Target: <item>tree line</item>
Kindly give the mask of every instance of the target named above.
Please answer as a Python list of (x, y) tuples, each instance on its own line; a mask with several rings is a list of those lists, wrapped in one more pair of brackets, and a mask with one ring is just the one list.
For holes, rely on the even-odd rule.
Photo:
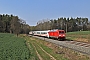
[(6, 14), (2, 14), (2, 16), (0, 13), (0, 32), (7, 33), (11, 33), (19, 35), (17, 34), (22, 33), (28, 33), (30, 30), (30, 26), (28, 24), (27, 25), (25, 21), (21, 19), (17, 16), (11, 15), (13, 14), (10, 15)]
[(32, 26), (31, 29), (32, 30), (47, 30), (58, 29), (65, 30), (67, 32), (80, 31), (85, 31), (90, 30), (90, 23), (88, 19), (89, 18), (80, 18), (82, 17), (78, 18), (80, 17), (74, 18), (73, 17), (69, 18), (61, 17), (62, 18), (48, 20), (47, 19), (45, 20), (46, 19), (39, 21), (38, 21), (36, 26)]
[(21, 19), (17, 16), (11, 15), (13, 14), (9, 15), (7, 14), (3, 14), (1, 15), (0, 13), (0, 32), (9, 33), (17, 34), (18, 35), (20, 33), (25, 33), (26, 34), (30, 32), (28, 31), (42, 30), (48, 30), (59, 29), (67, 31), (66, 32), (81, 31), (86, 31), (90, 30), (90, 23), (88, 19), (89, 18), (80, 18), (82, 17), (72, 18), (74, 17), (68, 18), (63, 17), (56, 19), (46, 19), (38, 21), (36, 26), (29, 26), (28, 23), (27, 25), (25, 21)]

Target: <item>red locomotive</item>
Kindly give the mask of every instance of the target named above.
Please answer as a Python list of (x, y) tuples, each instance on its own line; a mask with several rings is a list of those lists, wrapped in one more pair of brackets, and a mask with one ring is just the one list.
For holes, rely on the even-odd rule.
[(59, 39), (65, 39), (65, 31), (63, 30), (53, 30), (48, 32), (49, 36), (49, 37)]

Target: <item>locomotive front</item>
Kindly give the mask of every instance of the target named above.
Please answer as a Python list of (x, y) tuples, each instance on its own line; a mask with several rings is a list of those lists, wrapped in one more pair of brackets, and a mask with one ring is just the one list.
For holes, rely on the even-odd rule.
[(65, 32), (64, 30), (59, 30), (58, 33), (59, 33), (58, 38), (61, 39), (65, 39), (65, 35), (66, 37)]

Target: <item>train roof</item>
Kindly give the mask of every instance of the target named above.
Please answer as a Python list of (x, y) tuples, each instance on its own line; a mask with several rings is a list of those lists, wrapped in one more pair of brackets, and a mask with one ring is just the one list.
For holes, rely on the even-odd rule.
[(45, 30), (47, 31), (33, 31), (36, 32), (49, 32), (49, 30)]
[(65, 31), (63, 30), (50, 30), (50, 32), (61, 31)]
[(55, 29), (53, 30), (49, 30), (52, 31), (65, 31), (63, 30)]

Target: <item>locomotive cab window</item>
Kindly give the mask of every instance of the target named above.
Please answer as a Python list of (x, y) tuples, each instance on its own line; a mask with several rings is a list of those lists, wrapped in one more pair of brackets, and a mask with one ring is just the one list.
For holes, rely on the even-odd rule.
[(64, 31), (59, 31), (59, 34), (64, 34)]

